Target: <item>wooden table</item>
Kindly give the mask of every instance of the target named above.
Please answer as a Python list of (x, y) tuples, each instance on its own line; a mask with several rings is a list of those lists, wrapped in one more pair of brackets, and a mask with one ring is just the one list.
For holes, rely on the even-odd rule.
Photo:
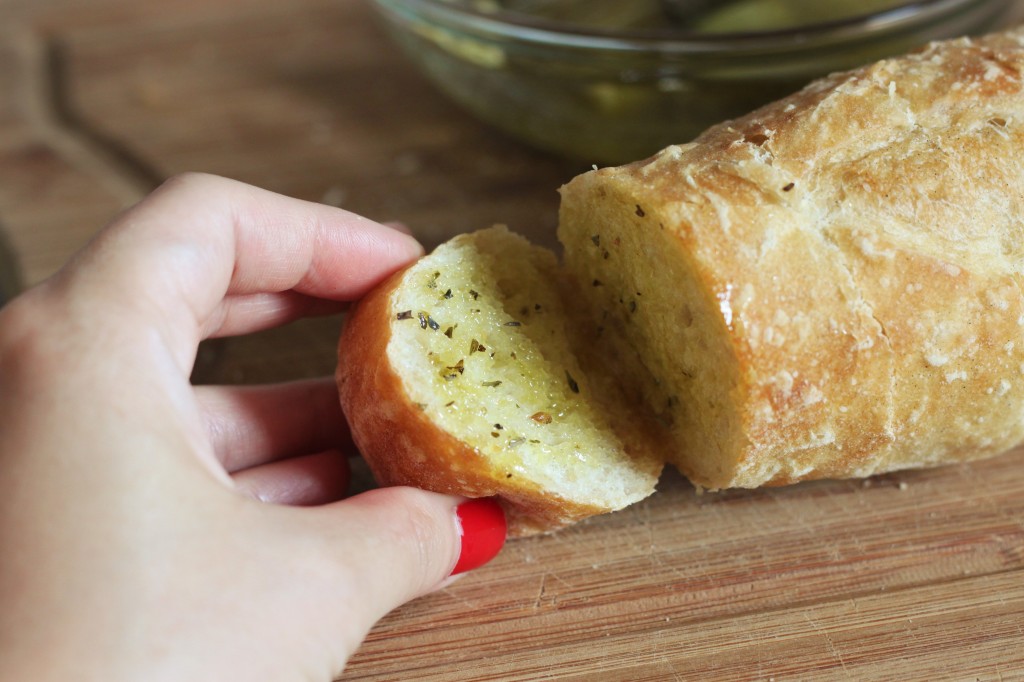
[[(548, 537), (512, 542), (495, 562), (442, 592), (398, 609), (379, 624), (345, 673), (348, 680), (972, 679), (1024, 679), (1024, 450), (986, 462), (851, 482), (823, 482), (780, 489), (698, 495), (683, 479), (669, 474), (648, 502)], [(0, 0), (0, 247), (13, 252), (23, 285), (45, 278), (117, 211), (175, 172), (193, 169), (223, 174), (291, 195), (336, 204), (379, 220), (404, 220), (428, 246), (458, 232), (502, 222), (542, 243), (553, 243), (558, 186), (584, 168), (525, 148), (477, 123), (438, 95), (391, 46), (364, 3), (353, 0), (183, 0), (172, 5), (144, 0)], [(333, 318), (204, 346), (195, 375), (200, 381), (256, 382), (330, 373), (339, 319)]]

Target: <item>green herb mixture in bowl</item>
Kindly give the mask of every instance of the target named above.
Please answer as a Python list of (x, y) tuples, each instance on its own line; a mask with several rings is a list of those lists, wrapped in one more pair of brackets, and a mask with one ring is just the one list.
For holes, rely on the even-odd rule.
[(618, 163), (641, 158), (669, 144), (686, 142), (710, 125), (744, 113), (802, 87), (816, 77), (908, 51), (931, 40), (985, 32), (998, 26), (1012, 4), (1001, 0), (739, 0), (373, 0), (394, 36), (437, 86), (483, 120), (535, 146), (591, 163)]

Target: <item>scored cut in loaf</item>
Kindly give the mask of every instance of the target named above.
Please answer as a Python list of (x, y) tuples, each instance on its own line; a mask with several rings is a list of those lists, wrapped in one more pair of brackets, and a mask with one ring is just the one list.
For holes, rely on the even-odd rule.
[(808, 479), (853, 477), (980, 458), (1002, 452), (1024, 441), (1024, 84), (1024, 27), (979, 39), (938, 42), (916, 53), (825, 78), (791, 96), (637, 163), (587, 172), (563, 186), (559, 225), (565, 263), (499, 228), (457, 238), (379, 288), (357, 306), (342, 335), (338, 376), (343, 405), (358, 444), (380, 481), (473, 496), (497, 495), (505, 501), (517, 532), (548, 530), (594, 513), (620, 508), (651, 493), (662, 462), (670, 462), (699, 486), (711, 489), (786, 484)]
[(592, 356), (594, 324), (571, 313), (577, 294), (559, 270), (554, 255), (499, 227), (455, 238), (372, 292), (353, 312), (341, 342), (338, 377), (342, 400), (355, 439), (379, 481), (389, 484), (407, 484), (460, 495), (501, 497), (505, 502), (512, 534), (521, 534), (558, 527), (590, 515), (620, 509), (652, 493), (663, 463), (659, 425), (650, 425), (610, 376), (592, 366), (609, 360)]

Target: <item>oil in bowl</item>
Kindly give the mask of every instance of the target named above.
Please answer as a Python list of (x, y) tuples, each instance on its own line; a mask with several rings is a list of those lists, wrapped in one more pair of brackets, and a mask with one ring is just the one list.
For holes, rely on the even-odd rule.
[(537, 147), (591, 163), (619, 163), (644, 157), (670, 144), (686, 142), (711, 125), (742, 114), (796, 90), (817, 77), (905, 52), (929, 41), (992, 30), (1003, 21), (1011, 4), (1001, 0), (926, 0), (910, 3), (892, 0), (644, 0), (374, 0), (394, 36), (437, 86), (481, 119)]

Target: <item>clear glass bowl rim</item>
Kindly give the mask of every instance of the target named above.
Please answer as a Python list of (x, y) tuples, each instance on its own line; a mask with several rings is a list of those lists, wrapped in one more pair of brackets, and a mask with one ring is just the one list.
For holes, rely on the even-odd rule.
[(393, 13), (410, 13), (437, 26), (457, 29), (471, 33), (552, 46), (635, 52), (699, 53), (756, 50), (790, 50), (825, 44), (837, 44), (902, 30), (911, 30), (918, 26), (936, 21), (977, 4), (984, 4), (984, 0), (914, 0), (883, 10), (826, 23), (773, 31), (703, 34), (681, 31), (607, 31), (536, 19), (523, 14), (502, 11), (490, 13), (440, 0), (374, 0), (379, 5)]

